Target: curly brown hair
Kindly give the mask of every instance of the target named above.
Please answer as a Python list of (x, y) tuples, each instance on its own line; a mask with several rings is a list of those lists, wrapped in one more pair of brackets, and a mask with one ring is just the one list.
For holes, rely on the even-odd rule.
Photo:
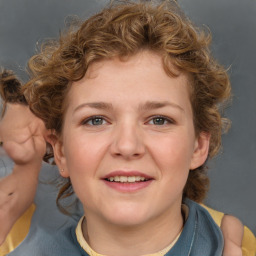
[(3, 117), (4, 114), (6, 109), (6, 104), (9, 103), (16, 103), (25, 105), (27, 104), (24, 96), (22, 93), (22, 83), (15, 75), (12, 70), (0, 70), (0, 102), (2, 99), (3, 103), (3, 107), (1, 115)]
[[(209, 46), (211, 39), (209, 32), (195, 27), (187, 17), (183, 14), (175, 1), (141, 1), (137, 3), (133, 1), (114, 1), (99, 13), (91, 17), (84, 22), (70, 28), (60, 37), (59, 41), (49, 41), (43, 44), (40, 52), (29, 60), (29, 69), (32, 79), (25, 85), (25, 95), (32, 111), (45, 122), (47, 128), (55, 130), (56, 134), (61, 135), (63, 117), (65, 113), (65, 100), (73, 81), (82, 79), (91, 63), (105, 59), (131, 56), (143, 50), (155, 52), (161, 55), (165, 72), (171, 76), (175, 76), (172, 64), (179, 70), (188, 74), (191, 87), (191, 101), (193, 112), (195, 130), (197, 135), (202, 131), (211, 134), (209, 153), (209, 157), (216, 155), (220, 147), (222, 130), (227, 121), (222, 116), (221, 106), (230, 96), (230, 83), (226, 70), (214, 60), (210, 53)], [(195, 170), (191, 170), (184, 191), (183, 196), (199, 202), (203, 200), (208, 189), (209, 183), (204, 164)], [(69, 180), (60, 191), (58, 198), (65, 197), (71, 193), (71, 184)]]

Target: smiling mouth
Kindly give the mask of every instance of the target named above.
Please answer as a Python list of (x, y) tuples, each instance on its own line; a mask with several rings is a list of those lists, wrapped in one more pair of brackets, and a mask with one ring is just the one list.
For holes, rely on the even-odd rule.
[(150, 180), (150, 179), (140, 176), (116, 176), (112, 177), (109, 177), (104, 180), (111, 182), (126, 183), (132, 183), (145, 182)]

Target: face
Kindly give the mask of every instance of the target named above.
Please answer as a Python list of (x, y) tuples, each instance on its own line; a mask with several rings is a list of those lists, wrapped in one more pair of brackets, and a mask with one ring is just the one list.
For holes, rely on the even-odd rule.
[(162, 66), (161, 57), (151, 52), (142, 52), (122, 62), (118, 59), (106, 60), (91, 65), (83, 79), (73, 83), (67, 98), (67, 110), (65, 115), (62, 138), (54, 145), (56, 160), (60, 169), (64, 169), (62, 175), (66, 177), (70, 176), (74, 190), (83, 204), (87, 220), (96, 218), (100, 221), (116, 225), (138, 225), (171, 215), (180, 214), (180, 208), (182, 197), (182, 192), (187, 179), (189, 170), (200, 166), (206, 160), (209, 141), (208, 136), (201, 134), (195, 138), (192, 112), (186, 75), (181, 73), (178, 77), (169, 77), (165, 72)]

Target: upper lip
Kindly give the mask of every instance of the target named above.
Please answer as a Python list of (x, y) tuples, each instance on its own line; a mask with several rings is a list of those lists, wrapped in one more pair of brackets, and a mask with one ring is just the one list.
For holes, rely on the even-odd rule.
[(129, 177), (136, 176), (145, 177), (143, 178), (150, 180), (148, 179), (153, 179), (153, 177), (144, 173), (134, 170), (127, 171), (121, 170), (117, 170), (113, 171), (109, 173), (103, 177), (101, 178), (104, 179), (109, 179), (111, 177), (120, 176), (124, 176)]

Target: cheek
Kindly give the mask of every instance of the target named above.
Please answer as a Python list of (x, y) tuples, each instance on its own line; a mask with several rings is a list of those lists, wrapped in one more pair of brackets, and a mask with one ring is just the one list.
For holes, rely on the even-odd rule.
[(100, 136), (85, 136), (84, 134), (80, 135), (73, 134), (73, 136), (71, 137), (66, 136), (66, 140), (64, 144), (65, 150), (66, 163), (69, 174), (74, 191), (84, 206), (94, 206), (100, 204), (98, 196), (97, 191), (98, 180), (101, 174), (102, 164), (104, 161), (108, 148), (108, 141)]
[(160, 177), (162, 184), (161, 186), (163, 190), (163, 196), (164, 200), (169, 201), (176, 195), (177, 196), (181, 195), (187, 181), (188, 176), (190, 167), (191, 157), (192, 157), (191, 152), (191, 147), (188, 143), (183, 143), (178, 139), (167, 139), (163, 141), (162, 146), (155, 149), (155, 161), (157, 164), (160, 171)]
[(91, 186), (93, 186), (93, 181), (96, 174), (97, 165), (96, 164), (97, 154), (89, 147), (81, 143), (77, 144), (74, 140), (72, 143), (69, 143), (69, 146), (65, 153), (66, 159), (66, 164), (69, 175), (74, 191), (78, 197), (83, 203), (87, 200), (92, 197), (91, 192)]
[[(164, 168), (160, 169), (168, 169), (180, 171), (182, 170), (186, 171), (189, 169), (193, 154), (193, 144), (190, 138), (182, 133), (182, 136), (177, 134), (173, 134), (172, 136), (167, 136), (164, 138), (157, 140), (152, 139), (152, 143), (151, 151), (154, 158), (156, 162)], [(156, 140), (159, 143), (155, 143)]]
[(65, 150), (64, 148), (66, 160), (68, 170), (71, 178), (76, 176), (83, 177), (80, 175), (87, 176), (92, 176), (96, 171), (106, 151), (107, 145), (106, 140), (102, 138), (95, 136), (87, 136), (80, 134), (74, 134), (69, 138), (71, 139), (67, 138), (64, 144)]

